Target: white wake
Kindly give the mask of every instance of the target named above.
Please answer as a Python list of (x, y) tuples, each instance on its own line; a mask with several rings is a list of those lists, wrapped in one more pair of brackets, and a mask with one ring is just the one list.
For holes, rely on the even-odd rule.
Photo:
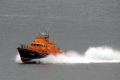
[[(68, 52), (67, 54), (55, 55), (50, 55), (47, 57), (46, 58), (33, 60), (34, 61), (37, 63), (41, 62), (44, 63), (69, 63), (73, 64), (80, 63), (119, 63), (120, 61), (120, 51), (118, 51), (108, 47), (90, 47), (85, 53), (81, 53), (74, 51), (68, 51)], [(15, 59), (16, 62), (21, 63), (21, 61), (19, 55), (17, 55)]]

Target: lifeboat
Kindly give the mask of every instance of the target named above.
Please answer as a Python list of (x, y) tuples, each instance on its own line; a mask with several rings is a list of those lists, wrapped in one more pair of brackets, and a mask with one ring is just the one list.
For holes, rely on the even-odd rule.
[(51, 55), (63, 54), (62, 50), (58, 47), (52, 42), (49, 40), (49, 33), (50, 32), (46, 31), (40, 35), (38, 35), (40, 36), (36, 38), (30, 45), (30, 46), (23, 45), (19, 45), (21, 46), (17, 48), (18, 51), (20, 55), (21, 61), (24, 63), (29, 62), (34, 59), (39, 59), (47, 57), (47, 56), (53, 54)]

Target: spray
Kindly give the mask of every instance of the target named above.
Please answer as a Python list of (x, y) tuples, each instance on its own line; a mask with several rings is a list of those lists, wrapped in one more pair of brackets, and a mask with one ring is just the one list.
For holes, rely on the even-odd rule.
[[(87, 63), (119, 63), (120, 61), (120, 51), (115, 50), (109, 47), (90, 47), (84, 54), (84, 55), (82, 54), (81, 56), (81, 53), (74, 51), (72, 50), (67, 52), (69, 53), (65, 54), (55, 55), (50, 55), (45, 58), (39, 59), (35, 59), (31, 61), (34, 61), (38, 63), (40, 62), (45, 63), (52, 63), (54, 64), (61, 63), (59, 64), (63, 63), (68, 64), (72, 64)], [(16, 62), (21, 63), (21, 61), (19, 55), (17, 55), (15, 59)]]

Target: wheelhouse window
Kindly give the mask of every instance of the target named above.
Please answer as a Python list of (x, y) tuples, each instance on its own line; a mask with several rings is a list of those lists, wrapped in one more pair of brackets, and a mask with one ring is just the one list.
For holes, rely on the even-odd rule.
[(47, 48), (47, 45), (41, 44), (30, 44), (33, 46), (38, 46), (42, 47)]

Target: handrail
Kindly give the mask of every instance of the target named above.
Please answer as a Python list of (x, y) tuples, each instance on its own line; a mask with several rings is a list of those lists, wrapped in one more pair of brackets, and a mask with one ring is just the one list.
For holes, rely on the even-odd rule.
[(20, 44), (20, 47), (18, 48), (28, 48), (28, 45), (26, 45)]

